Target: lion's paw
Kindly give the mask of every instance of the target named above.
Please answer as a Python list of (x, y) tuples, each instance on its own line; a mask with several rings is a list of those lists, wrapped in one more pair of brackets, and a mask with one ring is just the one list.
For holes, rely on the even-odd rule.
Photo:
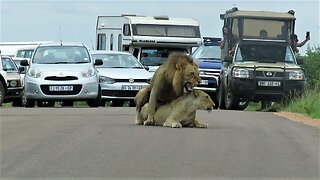
[(154, 126), (155, 124), (156, 123), (152, 120), (148, 120), (144, 122), (144, 126)]
[(182, 125), (180, 123), (176, 123), (164, 122), (163, 126), (166, 127), (178, 128), (182, 128)]
[(182, 125), (179, 123), (174, 123), (170, 126), (173, 128), (182, 128)]
[(136, 125), (143, 125), (144, 124), (143, 121), (139, 120), (136, 119), (135, 122)]
[(204, 124), (198, 123), (196, 127), (199, 128), (207, 128), (208, 126), (208, 124)]

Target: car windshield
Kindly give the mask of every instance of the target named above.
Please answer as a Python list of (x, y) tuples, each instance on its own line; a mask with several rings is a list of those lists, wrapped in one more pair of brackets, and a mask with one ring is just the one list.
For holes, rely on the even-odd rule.
[(38, 47), (35, 52), (33, 58), (32, 62), (34, 63), (41, 64), (70, 64), (85, 63), (89, 63), (90, 61), (90, 57), (86, 48), (81, 46), (45, 46), (41, 47)]
[(159, 66), (163, 64), (167, 59), (170, 53), (174, 52), (178, 52), (187, 53), (187, 50), (182, 48), (162, 48), (158, 47), (160, 48), (142, 48), (141, 51), (140, 61), (143, 65), (148, 66)]
[(4, 70), (6, 70), (8, 72), (16, 72), (18, 71), (16, 66), (12, 60), (10, 58), (2, 57), (1, 60), (2, 58), (2, 62)]
[(103, 60), (103, 65), (97, 66), (97, 68), (143, 68), (142, 66), (134, 56), (130, 54), (113, 54), (109, 53), (111, 54), (92, 54), (92, 57), (95, 61), (95, 59), (99, 59)]
[(220, 56), (221, 52), (220, 46), (208, 46), (202, 45), (204, 46), (201, 46), (197, 49), (195, 51), (192, 56), (193, 58), (198, 59), (207, 59), (209, 60), (220, 59), (221, 55)]
[(295, 60), (294, 55), (290, 47), (289, 46), (279, 45), (258, 45), (254, 44), (256, 45), (239, 45), (236, 52), (236, 61), (238, 62), (251, 61), (256, 61), (262, 63), (276, 63), (280, 62), (291, 63), (295, 63)]

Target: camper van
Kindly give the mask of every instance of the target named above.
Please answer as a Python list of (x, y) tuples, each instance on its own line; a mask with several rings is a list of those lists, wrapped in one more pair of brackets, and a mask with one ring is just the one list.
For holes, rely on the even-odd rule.
[(187, 54), (191, 54), (192, 48), (202, 45), (202, 41), (199, 22), (197, 20), (190, 18), (173, 18), (166, 16), (156, 16), (152, 17), (133, 15), (122, 15), (120, 16), (98, 16), (96, 27), (96, 49), (99, 50), (124, 51), (129, 52), (139, 59), (144, 66), (148, 66), (150, 72), (154, 72), (167, 58), (170, 53), (174, 51), (182, 52)]
[(12, 57), (31, 58), (32, 55), (34, 50), (39, 44), (46, 43), (52, 43), (52, 41), (36, 41), (32, 42), (0, 42), (0, 50), (2, 51), (2, 55), (6, 55)]

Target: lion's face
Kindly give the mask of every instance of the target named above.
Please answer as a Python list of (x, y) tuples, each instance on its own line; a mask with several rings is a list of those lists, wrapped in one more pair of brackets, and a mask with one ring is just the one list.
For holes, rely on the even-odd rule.
[(195, 63), (192, 64), (188, 64), (185, 68), (183, 72), (183, 76), (184, 88), (184, 92), (190, 92), (194, 89), (192, 88), (195, 87), (201, 82), (201, 77), (200, 79), (198, 67)]
[(194, 90), (193, 93), (195, 97), (195, 99), (194, 104), (197, 105), (198, 109), (200, 110), (204, 110), (211, 111), (215, 105), (214, 103), (208, 94), (203, 91), (199, 90)]

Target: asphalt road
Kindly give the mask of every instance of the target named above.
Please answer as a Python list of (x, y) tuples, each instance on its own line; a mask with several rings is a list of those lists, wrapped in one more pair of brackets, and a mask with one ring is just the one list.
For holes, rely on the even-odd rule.
[(33, 179), (37, 178), (50, 179), (69, 179), (73, 178), (88, 179), (153, 179), (157, 178), (172, 179), (269, 179), (273, 178), (284, 179), (316, 179), (320, 178), (319, 161), (319, 128), (309, 126), (295, 122), (276, 116), (269, 112), (256, 112), (224, 111), (216, 110), (209, 113), (205, 111), (198, 111), (197, 118), (210, 125), (207, 129), (186, 128), (178, 129), (159, 127), (148, 127), (134, 125), (135, 108), (102, 108), (0, 108), (1, 128), (1, 144), (0, 152), (1, 178)]

